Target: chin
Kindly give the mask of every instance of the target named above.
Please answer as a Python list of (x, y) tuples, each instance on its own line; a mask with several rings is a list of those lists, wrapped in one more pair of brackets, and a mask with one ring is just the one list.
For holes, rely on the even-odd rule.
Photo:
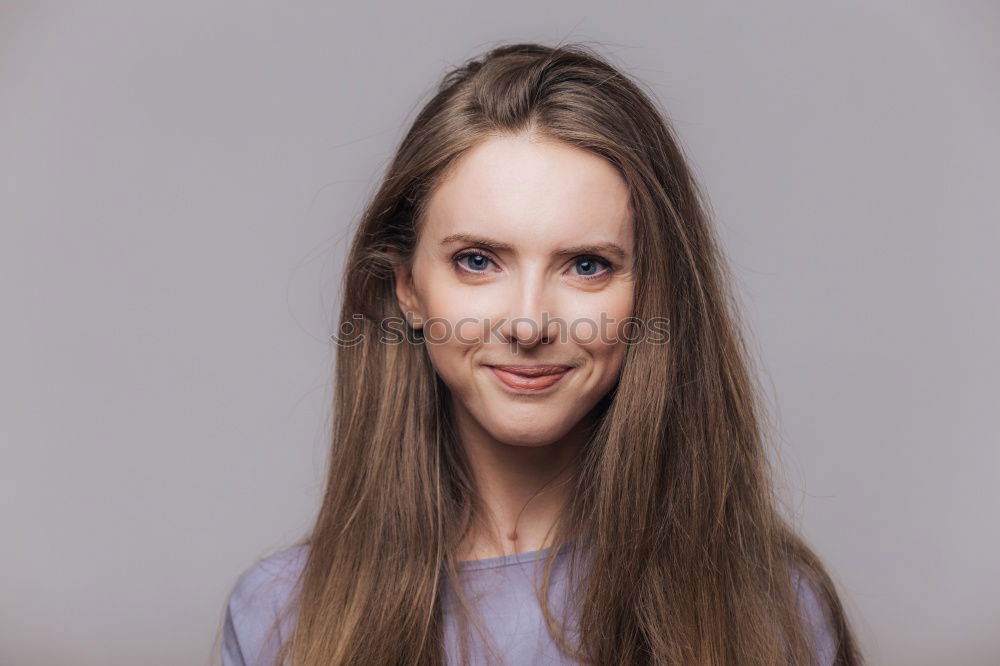
[(498, 437), (499, 441), (507, 445), (529, 448), (549, 446), (556, 440), (552, 438), (539, 439), (536, 434), (525, 434), (527, 435), (508, 437), (504, 436)]
[(568, 429), (558, 424), (547, 426), (536, 421), (526, 423), (524, 428), (512, 427), (509, 420), (502, 421), (502, 425), (495, 425), (488, 429), (497, 440), (511, 446), (539, 447), (549, 445), (557, 441), (567, 433)]

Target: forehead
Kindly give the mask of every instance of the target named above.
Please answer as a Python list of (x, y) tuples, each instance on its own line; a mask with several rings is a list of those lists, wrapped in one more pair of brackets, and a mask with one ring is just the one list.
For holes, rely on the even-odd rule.
[(628, 187), (615, 168), (602, 157), (560, 141), (517, 136), (513, 137), (492, 137), (476, 145), (460, 157), (447, 176), (434, 191), (428, 204), (424, 232), (430, 236), (441, 237), (457, 231), (486, 231), (512, 241), (529, 237), (533, 243), (562, 243), (584, 240), (606, 240), (629, 244), (631, 240), (631, 222)]

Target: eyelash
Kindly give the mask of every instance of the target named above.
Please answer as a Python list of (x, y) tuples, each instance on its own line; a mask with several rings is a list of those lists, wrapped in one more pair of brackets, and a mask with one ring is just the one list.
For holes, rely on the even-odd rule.
[[(575, 276), (581, 279), (588, 280), (596, 280), (606, 278), (614, 269), (614, 265), (606, 259), (596, 255), (580, 255), (573, 260), (576, 262), (584, 259), (591, 260), (595, 260), (607, 267), (604, 271), (591, 275), (581, 275)], [(460, 262), (464, 259), (471, 256), (481, 256), (495, 263), (495, 261), (488, 252), (476, 250), (466, 250), (455, 256), (452, 261), (461, 271), (467, 274), (478, 274), (485, 273), (485, 271), (474, 271), (460, 266)]]

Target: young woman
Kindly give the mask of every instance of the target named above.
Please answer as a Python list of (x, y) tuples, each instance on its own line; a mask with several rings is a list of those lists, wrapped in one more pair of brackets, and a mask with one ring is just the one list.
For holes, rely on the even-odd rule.
[(239, 578), (229, 600), (222, 650), (224, 664), (613, 664), (858, 664), (862, 661), (834, 586), (819, 559), (781, 517), (771, 486), (759, 390), (752, 376), (726, 268), (700, 192), (668, 123), (638, 86), (588, 47), (517, 44), (495, 49), (450, 72), (413, 123), (360, 223), (348, 259), (340, 320), (353, 331), (338, 343), (333, 438), (326, 492), (314, 528), (302, 542), (259, 561)]

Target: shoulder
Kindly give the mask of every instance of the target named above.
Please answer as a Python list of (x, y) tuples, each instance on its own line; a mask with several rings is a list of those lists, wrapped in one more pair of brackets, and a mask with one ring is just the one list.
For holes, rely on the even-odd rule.
[(796, 590), (799, 612), (811, 633), (818, 663), (824, 666), (834, 665), (837, 649), (837, 640), (828, 605), (822, 598), (817, 585), (800, 569), (796, 567), (792, 571), (793, 584)]
[(308, 553), (308, 545), (296, 545), (260, 559), (239, 575), (228, 597), (221, 652), (223, 666), (263, 666), (272, 662), (283, 640), (287, 638), (294, 614), (288, 606), (292, 600)]

